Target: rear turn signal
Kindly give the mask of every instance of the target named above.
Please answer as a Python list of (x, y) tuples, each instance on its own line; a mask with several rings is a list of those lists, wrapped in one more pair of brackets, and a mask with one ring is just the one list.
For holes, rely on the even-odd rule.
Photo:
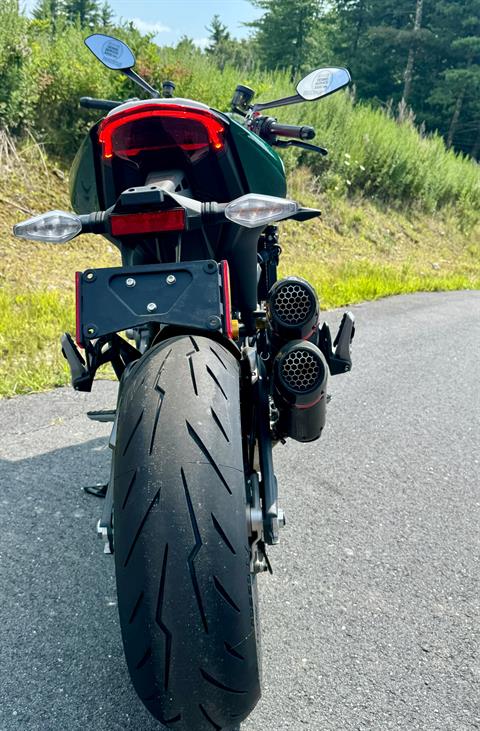
[(269, 223), (287, 218), (297, 212), (299, 208), (298, 203), (294, 201), (277, 197), (260, 194), (246, 194), (229, 203), (226, 207), (224, 212), (227, 219), (239, 225), (249, 228), (263, 227)]
[(55, 210), (36, 216), (14, 226), (13, 231), (15, 237), (50, 243), (65, 243), (78, 235), (82, 230), (82, 225), (80, 219), (76, 216), (68, 212)]

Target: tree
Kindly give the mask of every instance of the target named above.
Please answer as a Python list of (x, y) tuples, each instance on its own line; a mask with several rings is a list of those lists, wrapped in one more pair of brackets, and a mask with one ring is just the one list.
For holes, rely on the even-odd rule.
[(205, 28), (209, 34), (209, 45), (205, 50), (207, 54), (214, 58), (218, 66), (223, 70), (226, 64), (231, 58), (234, 43), (226, 26), (221, 21), (219, 15), (215, 14), (212, 19), (211, 25)]
[(245, 39), (240, 40), (232, 38), (226, 26), (221, 21), (219, 15), (214, 15), (210, 26), (205, 27), (209, 35), (209, 44), (204, 51), (213, 59), (222, 71), (226, 64), (231, 64), (242, 70), (252, 67), (254, 62), (254, 56), (252, 46), (250, 41)]
[(477, 155), (476, 142), (478, 128), (480, 85), (480, 0), (466, 0), (461, 3), (450, 0), (438, 0), (434, 20), (434, 34), (438, 38), (437, 59), (437, 73), (427, 103), (432, 125), (439, 129), (446, 139), (447, 146), (452, 146), (465, 152)]
[(58, 20), (64, 13), (63, 0), (39, 0), (33, 11), (33, 18), (40, 20), (48, 20), (52, 26), (55, 26)]
[(261, 18), (246, 24), (255, 30), (254, 40), (258, 51), (258, 59), (260, 63), (270, 69), (279, 68), (289, 69), (292, 80), (314, 60), (314, 50), (317, 44), (316, 32), (321, 6), (320, 0), (251, 0), (253, 5), (265, 11)]
[(407, 63), (404, 74), (404, 86), (402, 100), (403, 105), (406, 107), (408, 102), (411, 90), (414, 66), (417, 47), (417, 40), (421, 28), (423, 11), (424, 0), (417, 0), (414, 26), (410, 45), (408, 55)]
[(105, 1), (101, 8), (100, 13), (100, 23), (102, 28), (106, 29), (110, 28), (113, 24), (114, 13), (111, 7), (107, 1)]
[(64, 6), (67, 19), (70, 23), (74, 23), (79, 22), (82, 27), (93, 26), (97, 25), (100, 19), (101, 13), (99, 6), (99, 0), (65, 0)]
[(211, 26), (207, 26), (206, 29), (209, 34), (210, 45), (206, 49), (206, 53), (213, 54), (218, 52), (219, 47), (231, 41), (231, 37), (226, 25), (222, 23), (218, 14), (215, 14), (212, 19)]

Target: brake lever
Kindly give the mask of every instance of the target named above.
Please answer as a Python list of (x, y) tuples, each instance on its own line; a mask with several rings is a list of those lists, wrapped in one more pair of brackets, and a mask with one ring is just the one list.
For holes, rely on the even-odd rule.
[(328, 150), (324, 148), (308, 143), (301, 141), (291, 139), (293, 140), (282, 141), (284, 140), (276, 140), (270, 143), (273, 146), (284, 148), (295, 146), (305, 150), (319, 153), (324, 156), (328, 155)]

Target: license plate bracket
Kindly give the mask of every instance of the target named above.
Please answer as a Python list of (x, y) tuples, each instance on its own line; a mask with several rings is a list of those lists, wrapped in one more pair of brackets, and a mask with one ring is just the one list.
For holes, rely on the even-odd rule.
[(76, 274), (76, 341), (82, 348), (86, 341), (153, 322), (166, 325), (173, 325), (189, 329), (223, 333), (225, 328), (223, 284), (220, 264), (213, 260), (95, 269), (90, 269)]

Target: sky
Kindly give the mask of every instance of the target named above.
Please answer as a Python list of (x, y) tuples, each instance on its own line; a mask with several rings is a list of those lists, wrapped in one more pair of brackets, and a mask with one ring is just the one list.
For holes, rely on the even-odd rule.
[[(214, 14), (218, 14), (233, 36), (240, 38), (248, 36), (249, 29), (242, 26), (242, 22), (253, 20), (261, 15), (261, 11), (253, 6), (246, 0), (108, 0), (117, 18), (132, 20), (140, 32), (155, 32), (155, 41), (161, 45), (174, 45), (184, 35), (191, 37), (199, 47), (204, 48), (207, 43), (208, 33), (206, 29)], [(37, 0), (25, 0), (26, 11), (31, 11)]]

